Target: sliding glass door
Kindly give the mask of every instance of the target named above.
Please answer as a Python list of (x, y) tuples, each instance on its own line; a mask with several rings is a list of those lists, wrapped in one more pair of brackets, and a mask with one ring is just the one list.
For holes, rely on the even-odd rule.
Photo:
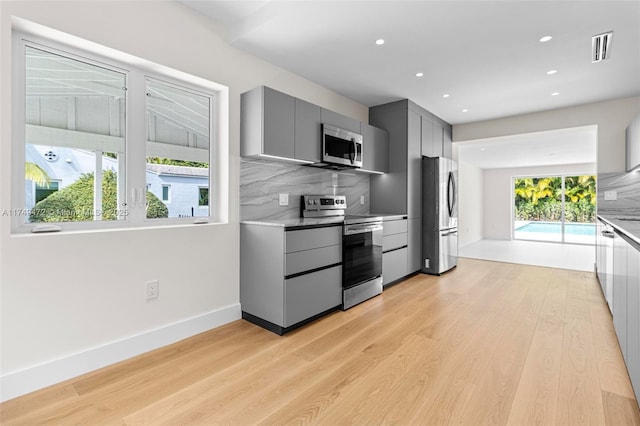
[(595, 182), (595, 176), (591, 175), (576, 176), (515, 177), (513, 181), (514, 212), (513, 221), (513, 235), (514, 239), (585, 244), (595, 244), (595, 205), (596, 201)]

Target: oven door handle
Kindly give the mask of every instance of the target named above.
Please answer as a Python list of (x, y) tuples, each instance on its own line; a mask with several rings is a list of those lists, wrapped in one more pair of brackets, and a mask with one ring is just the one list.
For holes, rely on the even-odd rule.
[(345, 227), (344, 231), (344, 235), (350, 235), (370, 232), (381, 231), (383, 230), (383, 226), (378, 224), (373, 225), (369, 225), (351, 226)]

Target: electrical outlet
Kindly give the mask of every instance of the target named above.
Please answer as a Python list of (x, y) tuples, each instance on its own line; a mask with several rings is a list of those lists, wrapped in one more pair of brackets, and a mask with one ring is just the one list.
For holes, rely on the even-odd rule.
[(360, 204), (363, 205), (365, 204), (365, 198), (363, 194), (360, 198)]
[(288, 193), (282, 193), (284, 194), (279, 194), (279, 205), (282, 206), (288, 206), (289, 202), (289, 200)]
[(159, 282), (158, 280), (154, 280), (146, 283), (146, 300), (158, 298), (159, 294)]
[(609, 201), (617, 200), (617, 191), (605, 191), (604, 194), (604, 200)]

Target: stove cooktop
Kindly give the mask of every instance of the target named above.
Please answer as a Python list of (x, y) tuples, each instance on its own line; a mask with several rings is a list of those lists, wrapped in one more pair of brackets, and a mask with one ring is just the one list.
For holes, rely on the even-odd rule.
[(379, 222), (383, 220), (383, 218), (379, 216), (373, 215), (366, 215), (345, 215), (344, 223), (350, 225), (348, 224), (364, 223), (375, 222)]

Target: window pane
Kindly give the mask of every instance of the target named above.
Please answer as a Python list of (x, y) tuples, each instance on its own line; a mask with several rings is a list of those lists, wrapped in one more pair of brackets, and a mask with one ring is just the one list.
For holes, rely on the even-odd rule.
[(125, 192), (124, 178), (125, 122), (125, 96), (126, 79), (124, 74), (88, 63), (27, 46), (25, 53), (26, 79), (25, 178), (25, 209), (31, 213), (25, 216), (26, 222), (52, 222), (110, 220), (124, 219), (126, 212), (124, 208)]
[(207, 188), (201, 188), (203, 187), (199, 188), (199, 206), (208, 206), (209, 204), (209, 189)]
[(565, 177), (565, 241), (573, 243), (595, 244), (595, 235), (596, 180), (594, 175), (585, 175), (583, 176), (569, 176)]
[(514, 238), (519, 239), (562, 242), (562, 178), (556, 176), (537, 178), (514, 178), (514, 214)]
[(59, 187), (59, 182), (55, 181), (47, 181), (49, 182), (35, 183), (35, 199), (34, 204), (39, 202), (46, 198), (54, 192), (58, 191)]
[(202, 204), (201, 188), (209, 189), (209, 168), (211, 96), (152, 80), (147, 80), (147, 164), (146, 175), (148, 191), (147, 196), (147, 218), (209, 216), (208, 195), (206, 199), (206, 204)]

